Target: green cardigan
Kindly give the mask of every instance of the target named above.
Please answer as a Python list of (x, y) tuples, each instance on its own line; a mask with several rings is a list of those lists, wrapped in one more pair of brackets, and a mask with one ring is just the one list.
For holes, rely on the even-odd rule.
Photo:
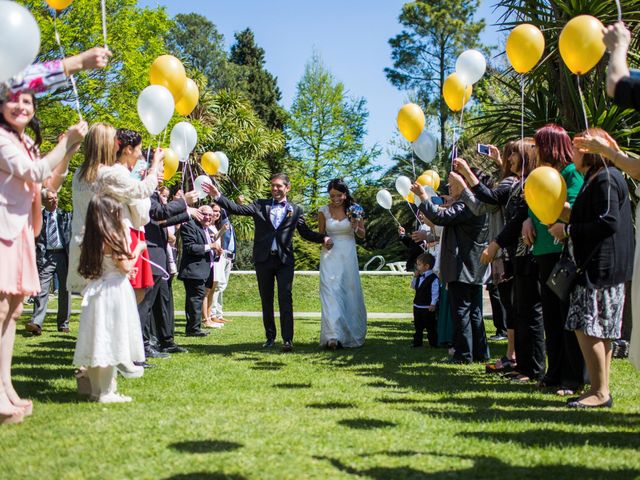
[[(529, 216), (532, 218), (536, 233), (536, 237), (533, 247), (533, 254), (535, 256), (553, 253), (558, 253), (562, 251), (563, 247), (563, 243), (555, 244), (554, 239), (548, 232), (548, 226), (541, 223), (538, 219), (529, 208)], [(576, 169), (574, 164), (569, 164), (560, 172), (565, 181), (567, 188), (567, 201), (572, 207), (576, 198), (582, 187), (584, 180), (582, 175)]]

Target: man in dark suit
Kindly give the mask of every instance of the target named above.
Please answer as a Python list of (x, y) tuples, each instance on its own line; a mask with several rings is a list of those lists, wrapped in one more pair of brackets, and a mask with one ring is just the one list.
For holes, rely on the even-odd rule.
[[(165, 227), (186, 222), (190, 220), (190, 213), (199, 217), (197, 209), (190, 209), (189, 205), (195, 203), (198, 197), (197, 192), (188, 192), (181, 198), (166, 203), (161, 200), (158, 190), (151, 195), (150, 221), (145, 227), (145, 234), (150, 260), (155, 264), (151, 265), (154, 282), (153, 286), (147, 290), (143, 299), (138, 308), (141, 324), (146, 358), (159, 358), (166, 357), (170, 353), (186, 353), (186, 349), (176, 345), (173, 338), (174, 334), (173, 316), (169, 310), (171, 306), (171, 294), (166, 276), (169, 269), (167, 250), (168, 239)], [(159, 345), (159, 351), (150, 345), (149, 328), (152, 320), (155, 324)]]
[(58, 209), (58, 197), (55, 191), (43, 189), (43, 226), (40, 234), (36, 239), (36, 257), (41, 287), (40, 293), (34, 297), (34, 306), (32, 318), (25, 328), (34, 335), (40, 335), (45, 317), (51, 283), (55, 274), (57, 274), (59, 283), (57, 321), (58, 331), (69, 333), (69, 318), (70, 314), (69, 307), (70, 296), (66, 287), (66, 282), (68, 270), (68, 251), (71, 234), (71, 214)]
[(291, 351), (294, 331), (292, 298), (292, 285), (294, 274), (293, 235), (296, 228), (304, 239), (317, 243), (321, 243), (328, 249), (333, 245), (330, 237), (311, 230), (305, 223), (302, 208), (288, 201), (287, 194), (290, 189), (290, 181), (287, 175), (279, 173), (271, 177), (271, 199), (257, 200), (249, 205), (239, 205), (223, 196), (214, 185), (204, 187), (221, 207), (225, 209), (231, 214), (250, 216), (254, 219), (255, 228), (253, 254), (262, 306), (263, 320), (266, 336), (266, 340), (263, 347), (273, 347), (277, 333), (274, 318), (274, 280), (278, 282), (278, 297), (280, 308), (280, 323), (283, 342), (283, 351), (287, 352)]
[(489, 357), (489, 350), (482, 315), (482, 286), (488, 280), (489, 272), (486, 265), (481, 264), (480, 259), (483, 250), (487, 247), (488, 233), (488, 222), (487, 215), (475, 216), (465, 203), (459, 200), (462, 190), (456, 183), (449, 184), (449, 192), (453, 200), (451, 204), (442, 209), (434, 205), (422, 186), (415, 183), (411, 190), (423, 200), (419, 208), (433, 224), (443, 226), (442, 241), (440, 253), (440, 278), (447, 284), (454, 326), (454, 335), (453, 344), (455, 351), (451, 361), (455, 363), (469, 363), (473, 361), (487, 361)]
[(216, 255), (220, 255), (222, 251), (220, 247), (211, 236), (208, 228), (211, 224), (213, 215), (212, 207), (204, 205), (199, 210), (202, 215), (202, 221), (192, 219), (181, 226), (180, 232), (182, 239), (182, 256), (179, 271), (178, 278), (183, 281), (185, 286), (186, 336), (203, 337), (210, 333), (201, 329), (202, 306), (205, 294), (205, 289), (213, 287), (213, 265)]

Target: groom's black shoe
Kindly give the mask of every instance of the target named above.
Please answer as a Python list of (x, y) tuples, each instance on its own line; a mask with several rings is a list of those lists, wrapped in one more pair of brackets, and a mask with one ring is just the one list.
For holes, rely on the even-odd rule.
[(290, 341), (285, 341), (283, 344), (282, 351), (285, 352), (291, 352), (293, 349), (292, 342)]
[(267, 341), (261, 346), (264, 348), (270, 348), (275, 346), (275, 340), (273, 339), (267, 339)]

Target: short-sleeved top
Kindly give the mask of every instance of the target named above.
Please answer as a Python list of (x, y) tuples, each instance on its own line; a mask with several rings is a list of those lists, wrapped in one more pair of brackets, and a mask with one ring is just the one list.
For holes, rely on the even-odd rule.
[[(535, 256), (561, 252), (563, 248), (563, 243), (554, 243), (554, 237), (548, 231), (548, 225), (542, 224), (532, 211), (529, 208), (529, 215), (533, 221), (536, 233), (536, 238), (534, 243), (532, 252)], [(581, 189), (584, 182), (583, 176), (576, 169), (574, 164), (570, 164), (562, 169), (560, 173), (564, 179), (567, 187), (567, 202), (572, 206), (577, 196)]]

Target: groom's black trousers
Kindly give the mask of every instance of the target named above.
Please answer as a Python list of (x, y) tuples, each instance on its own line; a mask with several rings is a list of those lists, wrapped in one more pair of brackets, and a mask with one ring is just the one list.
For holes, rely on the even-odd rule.
[(255, 267), (257, 279), (262, 306), (263, 320), (267, 340), (274, 340), (277, 334), (274, 316), (274, 281), (277, 280), (278, 288), (278, 299), (280, 310), (280, 325), (283, 342), (292, 341), (294, 332), (292, 297), (292, 286), (294, 275), (294, 265), (283, 264), (277, 255), (270, 255), (265, 262), (256, 263)]

